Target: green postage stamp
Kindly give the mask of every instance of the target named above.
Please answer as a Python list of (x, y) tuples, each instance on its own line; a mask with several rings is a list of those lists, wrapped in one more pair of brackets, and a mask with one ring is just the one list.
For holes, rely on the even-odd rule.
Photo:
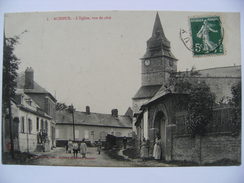
[(206, 17), (190, 18), (190, 24), (191, 28), (193, 55), (196, 56), (200, 56), (214, 54), (222, 54), (224, 53), (223, 44), (223, 36), (224, 34), (223, 29), (221, 25), (221, 21), (219, 16), (212, 16), (210, 17)]

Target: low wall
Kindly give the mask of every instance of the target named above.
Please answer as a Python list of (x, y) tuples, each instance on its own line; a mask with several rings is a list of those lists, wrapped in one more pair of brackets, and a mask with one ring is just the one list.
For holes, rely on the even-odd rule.
[(190, 161), (199, 163), (203, 164), (212, 163), (225, 159), (226, 159), (240, 163), (241, 161), (241, 140), (240, 136), (233, 136), (230, 134), (225, 134), (216, 133), (212, 134), (209, 134), (203, 137), (191, 137), (186, 135), (184, 136), (180, 136), (174, 135), (172, 142), (172, 160), (185, 161)]
[(19, 136), (19, 150), (22, 152), (34, 152), (36, 150), (37, 142), (37, 138), (35, 134), (28, 134), (20, 133)]

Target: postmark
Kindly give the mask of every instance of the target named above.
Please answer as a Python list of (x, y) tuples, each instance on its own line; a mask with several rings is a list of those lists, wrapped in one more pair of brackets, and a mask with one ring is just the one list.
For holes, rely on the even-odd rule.
[(224, 30), (223, 30), (221, 21), (219, 16), (213, 16), (209, 17), (204, 17), (190, 18), (190, 26), (192, 45), (192, 51), (194, 56), (211, 55), (216, 54), (214, 55), (224, 54), (223, 43)]

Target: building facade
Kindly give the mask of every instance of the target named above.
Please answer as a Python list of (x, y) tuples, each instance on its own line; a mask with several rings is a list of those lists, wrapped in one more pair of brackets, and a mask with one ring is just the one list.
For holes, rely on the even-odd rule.
[[(22, 152), (47, 151), (56, 146), (55, 135), (55, 107), (56, 99), (47, 91), (39, 85), (34, 81), (34, 72), (32, 68), (27, 68), (25, 72), (20, 74), (17, 79), (17, 85), (16, 96), (12, 103), (13, 134), (14, 142), (14, 150)], [(5, 120), (4, 128), (5, 130), (4, 140), (5, 144), (5, 150), (8, 151), (10, 146), (10, 139), (9, 126), (8, 120)]]
[[(135, 95), (132, 99), (133, 107), (133, 129), (137, 134), (139, 145), (143, 139), (148, 140), (149, 146), (149, 156), (152, 157), (156, 134), (161, 137), (161, 150), (162, 148), (161, 159), (168, 161), (174, 160), (185, 161), (191, 161), (203, 163), (209, 163), (225, 159), (229, 159), (240, 163), (240, 134), (236, 136), (232, 136), (231, 127), (232, 120), (230, 114), (231, 108), (228, 106), (214, 108), (214, 119), (208, 126), (208, 134), (203, 138), (197, 137), (193, 139), (186, 129), (186, 124), (187, 106), (180, 102), (187, 94), (172, 91), (169, 87), (170, 72), (177, 72), (177, 60), (170, 51), (170, 43), (165, 36), (158, 14), (157, 13), (154, 25), (152, 36), (147, 42), (147, 49), (146, 53), (142, 59), (141, 65), (142, 69), (141, 86)], [(232, 66), (228, 67), (213, 68), (202, 70), (198, 70), (198, 75), (194, 76), (190, 75), (188, 71), (182, 72), (185, 78), (195, 83), (199, 83), (204, 82), (209, 86), (211, 91), (216, 95), (216, 103), (225, 101), (232, 97), (231, 88), (241, 81), (241, 66)]]
[(56, 122), (56, 134), (57, 146), (63, 146), (69, 140), (73, 140), (80, 141), (84, 139), (92, 144), (99, 140), (105, 141), (108, 134), (113, 135), (117, 137), (131, 137), (132, 129), (132, 124), (130, 116), (122, 115), (118, 115), (117, 109), (112, 110), (112, 113), (110, 114), (94, 113), (90, 112), (90, 109), (87, 105), (86, 112), (74, 111), (74, 123), (73, 121), (72, 114), (66, 110), (58, 111), (56, 113), (57, 124)]

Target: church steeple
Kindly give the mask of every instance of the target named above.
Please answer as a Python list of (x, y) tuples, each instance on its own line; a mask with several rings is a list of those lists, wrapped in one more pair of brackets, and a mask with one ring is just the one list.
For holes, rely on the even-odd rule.
[(141, 71), (142, 82), (142, 86), (154, 86), (165, 85), (168, 81), (171, 72), (177, 70), (177, 62), (176, 64), (177, 59), (175, 57), (171, 52), (171, 48), (169, 40), (166, 38), (160, 19), (159, 15), (157, 12), (153, 27), (152, 34), (148, 41), (147, 42), (147, 47), (146, 52), (141, 60), (142, 64)]
[(145, 59), (152, 57), (164, 56), (167, 57), (177, 60), (171, 52), (170, 49), (170, 43), (166, 37), (164, 33), (164, 32), (160, 19), (158, 12), (157, 12), (154, 24), (151, 38), (147, 41), (147, 50), (144, 56), (144, 60)]
[(157, 12), (155, 20), (153, 29), (152, 33), (152, 37), (159, 37), (163, 39), (167, 42), (169, 42), (165, 36), (162, 26), (158, 12)]

